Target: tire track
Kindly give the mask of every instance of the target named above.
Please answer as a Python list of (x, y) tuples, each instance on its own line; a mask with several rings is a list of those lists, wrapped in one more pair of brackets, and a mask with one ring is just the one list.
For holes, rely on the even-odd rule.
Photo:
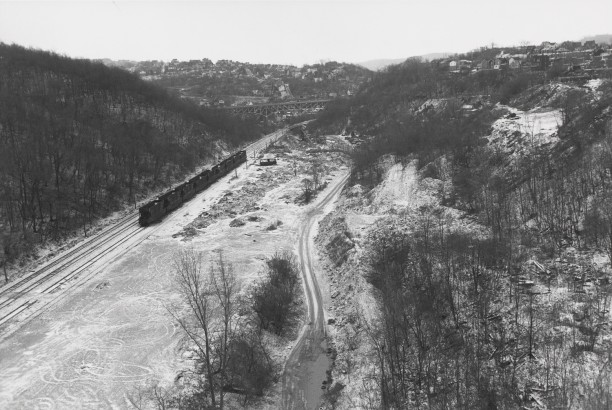
[(287, 359), (282, 378), (282, 409), (316, 409), (319, 405), (322, 393), (321, 383), (326, 377), (325, 371), (329, 369), (331, 362), (327, 356), (326, 334), (322, 296), (315, 273), (313, 243), (313, 228), (326, 212), (328, 207), (334, 203), (349, 177), (348, 173), (337, 180), (329, 191), (307, 214), (300, 235), (298, 243), (298, 255), (308, 307), (308, 323), (303, 327), (297, 342)]

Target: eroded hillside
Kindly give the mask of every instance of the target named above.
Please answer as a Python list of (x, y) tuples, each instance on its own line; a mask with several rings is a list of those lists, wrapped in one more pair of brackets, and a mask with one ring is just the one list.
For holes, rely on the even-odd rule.
[[(611, 156), (610, 83), (602, 79), (588, 83), (536, 85), (514, 96), (505, 106), (487, 99), (479, 106), (446, 103), (415, 101), (409, 114), (392, 114), (380, 123), (357, 151), (352, 185), (345, 191), (341, 205), (323, 221), (318, 239), (320, 252), (325, 253), (329, 283), (329, 312), (330, 334), (338, 354), (333, 374), (336, 382), (328, 392), (328, 408), (604, 408), (609, 401), (612, 374), (608, 357), (612, 335), (610, 327), (610, 243), (609, 194), (612, 183), (608, 166)], [(404, 121), (403, 127), (392, 124), (400, 115)]]

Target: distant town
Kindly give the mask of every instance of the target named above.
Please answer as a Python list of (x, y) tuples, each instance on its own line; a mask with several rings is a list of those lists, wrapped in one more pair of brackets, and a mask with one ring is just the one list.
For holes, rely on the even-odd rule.
[[(373, 72), (359, 65), (335, 62), (327, 62), (299, 67), (290, 65), (268, 64), (254, 64), (228, 60), (220, 60), (215, 63), (205, 58), (200, 60), (180, 61), (176, 59), (166, 62), (157, 60), (136, 62), (123, 60), (119, 61), (100, 60), (107, 65), (121, 67), (137, 75), (143, 79), (165, 87), (185, 99), (193, 100), (197, 105), (207, 107), (237, 107), (286, 101), (325, 99), (353, 96), (362, 84), (370, 80)], [(504, 71), (508, 70), (546, 72), (562, 81), (598, 77), (612, 70), (612, 45), (590, 40), (586, 41), (544, 42), (539, 45), (526, 45), (515, 47), (483, 47), (468, 53), (432, 60), (431, 64), (454, 75), (466, 75), (488, 70)]]
[[(488, 48), (484, 47), (475, 52), (463, 56), (467, 58), (457, 58), (457, 56), (436, 60), (436, 64), (452, 73), (473, 73), (484, 70), (520, 70), (543, 71), (555, 68), (558, 75), (595, 74), (604, 71), (612, 70), (612, 45), (589, 40), (584, 42), (574, 41), (567, 41), (560, 43), (544, 42), (537, 46), (530, 45), (503, 49), (497, 52), (498, 48)], [(475, 57), (470, 60), (469, 55)], [(495, 51), (496, 55), (490, 55)]]
[(167, 62), (154, 60), (141, 62), (101, 60), (105, 64), (124, 68), (146, 80), (173, 90), (183, 98), (192, 100), (200, 106), (215, 107), (241, 106), (291, 100), (325, 99), (353, 95), (362, 83), (368, 80), (373, 75), (371, 71), (357, 65), (329, 62), (299, 67), (288, 65), (264, 64), (253, 64), (221, 59), (215, 63), (205, 58), (201, 60), (180, 61), (176, 59)]

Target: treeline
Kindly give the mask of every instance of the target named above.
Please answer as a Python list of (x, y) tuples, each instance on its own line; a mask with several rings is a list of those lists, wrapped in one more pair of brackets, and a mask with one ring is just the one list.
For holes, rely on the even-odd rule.
[(235, 146), (244, 141), (257, 137), (259, 133), (257, 125), (238, 121), (213, 111), (203, 111), (189, 103), (170, 96), (158, 87), (140, 80), (130, 73), (86, 60), (76, 60), (46, 52), (30, 50), (14, 45), (0, 44), (0, 197), (0, 224), (5, 264), (14, 260), (25, 245), (60, 237), (77, 228), (85, 228), (97, 218), (118, 209), (125, 202), (135, 203), (149, 192), (193, 170), (195, 165), (206, 159), (216, 157), (213, 140), (224, 140)]

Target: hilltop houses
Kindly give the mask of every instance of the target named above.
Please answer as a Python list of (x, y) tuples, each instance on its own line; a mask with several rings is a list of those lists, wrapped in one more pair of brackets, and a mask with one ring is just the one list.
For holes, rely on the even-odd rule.
[(568, 41), (559, 44), (545, 41), (538, 46), (524, 46), (513, 48), (508, 51), (502, 50), (492, 58), (471, 61), (466, 59), (450, 58), (442, 60), (437, 64), (443, 67), (447, 67), (449, 73), (458, 74), (472, 73), (484, 70), (517, 70), (544, 71), (554, 66), (559, 67), (562, 71), (571, 72), (583, 70), (612, 70), (612, 44), (598, 44), (594, 41), (588, 41), (583, 43)]

